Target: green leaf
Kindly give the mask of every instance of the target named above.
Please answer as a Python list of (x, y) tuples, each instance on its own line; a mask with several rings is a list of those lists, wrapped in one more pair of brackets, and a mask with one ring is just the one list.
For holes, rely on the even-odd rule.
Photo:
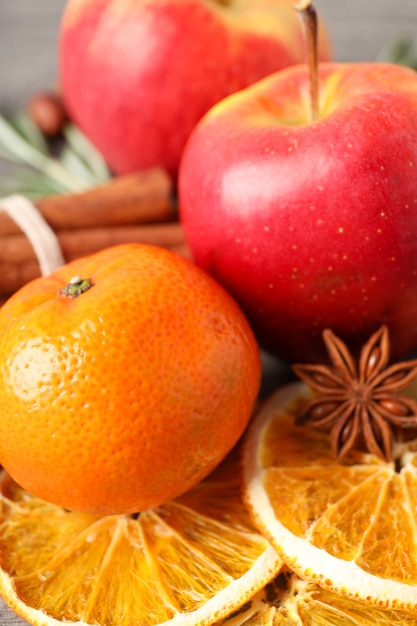
[(90, 173), (95, 176), (98, 182), (104, 182), (111, 178), (111, 173), (103, 157), (100, 153), (80, 130), (80, 129), (71, 123), (64, 128), (64, 136), (67, 142), (67, 149), (79, 156), (86, 165)]
[(409, 37), (407, 38), (404, 37), (390, 42), (381, 49), (377, 56), (377, 61), (382, 62), (389, 62), (406, 66), (411, 68), (417, 70), (417, 40)]
[(21, 134), (24, 139), (40, 152), (45, 155), (48, 155), (49, 149), (43, 134), (27, 115), (21, 113), (17, 113), (11, 118), (10, 122), (17, 131)]
[(64, 130), (64, 143), (57, 156), (52, 154), (48, 142), (36, 126), (25, 113), (19, 113), (8, 119), (0, 115), (0, 157), (19, 166), (13, 179), (5, 181), (0, 181), (0, 193), (20, 193), (33, 199), (57, 193), (73, 193), (80, 192), (111, 179), (111, 174), (103, 158), (76, 126), (72, 124), (67, 124)]

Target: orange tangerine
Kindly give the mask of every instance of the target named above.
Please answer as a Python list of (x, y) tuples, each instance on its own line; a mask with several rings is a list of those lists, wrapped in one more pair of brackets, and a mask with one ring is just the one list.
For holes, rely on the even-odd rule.
[(168, 250), (148, 245), (131, 244), (114, 247), (65, 265), (48, 276), (33, 280), (10, 298), (0, 310), (0, 462), (21, 486), (43, 499), (72, 510), (102, 515), (131, 513), (152, 508), (190, 489), (219, 463), (236, 443), (248, 422), (259, 387), (261, 371), (259, 349), (247, 320), (231, 296), (193, 263)]

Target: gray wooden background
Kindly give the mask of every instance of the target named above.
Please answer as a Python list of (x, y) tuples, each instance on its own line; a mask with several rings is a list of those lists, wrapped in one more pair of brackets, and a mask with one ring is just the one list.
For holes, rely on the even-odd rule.
[[(57, 38), (60, 19), (66, 0), (0, 0), (0, 111), (5, 114), (24, 107), (29, 97), (37, 91), (53, 86), (57, 74), (56, 51)], [(332, 32), (336, 60), (344, 61), (356, 61), (373, 60), (384, 45), (393, 40), (403, 36), (417, 37), (417, 0), (316, 0), (316, 6), (325, 18)], [(0, 626), (17, 626), (25, 623), (17, 617), (0, 601)], [(0, 176), (5, 172), (0, 162)]]

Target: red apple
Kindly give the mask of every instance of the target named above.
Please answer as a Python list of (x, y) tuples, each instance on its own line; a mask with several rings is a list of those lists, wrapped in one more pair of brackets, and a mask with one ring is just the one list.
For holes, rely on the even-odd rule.
[(239, 300), (265, 349), (290, 361), (320, 360), (322, 353), (322, 330), (328, 326), (355, 348), (384, 322), (390, 327), (393, 358), (405, 355), (417, 347), (417, 72), (389, 64), (363, 64), (322, 64), (319, 68), (319, 114), (315, 122), (309, 119), (309, 72), (303, 65), (281, 71), (214, 106), (194, 130), (184, 153), (179, 180), (180, 213), (188, 242), (197, 263), (219, 280)]
[[(186, 140), (201, 116), (222, 98), (281, 68), (300, 62), (303, 58), (302, 30), (291, 0), (239, 0), (235, 3), (200, 0), (69, 0), (62, 20), (60, 32), (60, 77), (63, 96), (70, 116), (98, 148), (116, 173), (124, 173), (160, 165), (176, 176), (179, 162)], [(328, 59), (330, 54), (326, 34), (323, 28), (320, 49), (322, 59)]]

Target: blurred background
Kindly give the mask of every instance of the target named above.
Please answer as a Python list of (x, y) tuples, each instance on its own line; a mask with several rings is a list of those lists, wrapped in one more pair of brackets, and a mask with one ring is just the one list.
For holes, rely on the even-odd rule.
[[(57, 35), (61, 16), (65, 5), (65, 0), (0, 0), (0, 111), (6, 113), (18, 107), (24, 106), (28, 98), (37, 90), (51, 87), (54, 83), (57, 71), (56, 56)], [(373, 60), (384, 46), (401, 37), (417, 37), (417, 0), (316, 0), (315, 5), (326, 19), (333, 37), (335, 57), (341, 61), (351, 61)]]

